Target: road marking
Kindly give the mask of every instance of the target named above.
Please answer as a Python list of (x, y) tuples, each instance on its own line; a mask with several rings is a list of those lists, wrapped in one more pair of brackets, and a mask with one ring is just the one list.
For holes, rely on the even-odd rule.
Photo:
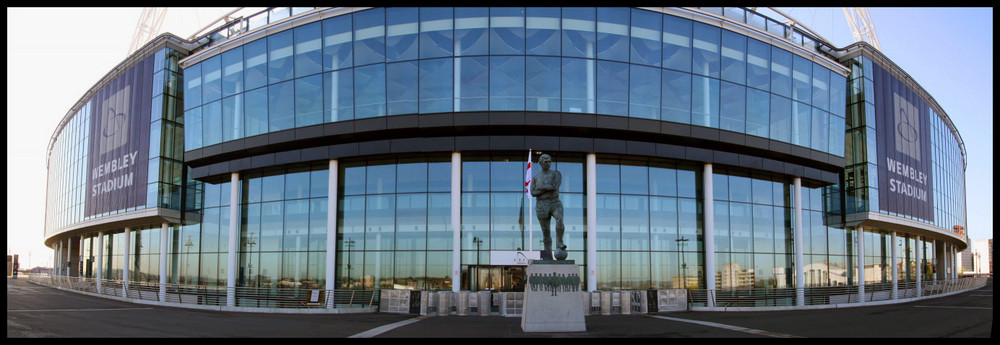
[(917, 305), (913, 307), (924, 308), (943, 308), (964, 309), (980, 309), (991, 310), (994, 308), (978, 307), (969, 307), (949, 306), (923, 306)]
[(655, 315), (651, 315), (650, 317), (673, 321), (692, 323), (712, 327), (722, 328), (725, 329), (753, 334), (781, 338), (798, 338), (798, 336), (753, 329), (704, 321), (692, 320)]
[(386, 332), (396, 328), (411, 324), (422, 320), (428, 317), (430, 317), (427, 315), (417, 317), (382, 326), (360, 333), (353, 335), (347, 338), (370, 338)]
[(87, 311), (110, 311), (133, 310), (143, 310), (154, 309), (152, 308), (108, 308), (104, 309), (32, 309), (14, 310), (8, 309), (7, 312), (64, 312)]

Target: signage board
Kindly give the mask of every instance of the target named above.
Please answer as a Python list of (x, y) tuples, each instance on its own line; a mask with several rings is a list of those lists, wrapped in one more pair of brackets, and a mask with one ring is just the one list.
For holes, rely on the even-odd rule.
[(527, 266), (530, 260), (540, 260), (540, 251), (490, 251), (490, 264), (498, 266)]

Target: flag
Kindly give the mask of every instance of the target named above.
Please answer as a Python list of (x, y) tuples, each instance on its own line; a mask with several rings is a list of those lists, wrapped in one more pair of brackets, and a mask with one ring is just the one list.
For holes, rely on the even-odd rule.
[(531, 156), (531, 152), (529, 149), (529, 154), (527, 163), (527, 167), (525, 175), (525, 180), (524, 184), (525, 188), (525, 193), (527, 197), (531, 197), (530, 184), (531, 184), (532, 176)]

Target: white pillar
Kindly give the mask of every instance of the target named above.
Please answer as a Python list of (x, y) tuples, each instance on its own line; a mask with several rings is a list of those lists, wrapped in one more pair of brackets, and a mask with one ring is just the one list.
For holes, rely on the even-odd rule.
[(327, 227), (327, 239), (326, 246), (327, 250), (326, 261), (326, 285), (325, 283), (327, 308), (334, 308), (333, 290), (335, 289), (336, 277), (337, 233), (338, 199), (339, 168), (337, 159), (332, 159), (329, 161), (328, 192)]
[(62, 264), (62, 250), (61, 252), (62, 242), (57, 240), (54, 245), (54, 263), (53, 267), (54, 275), (61, 275), (62, 273), (61, 262)]
[(858, 284), (859, 303), (865, 303), (865, 265), (864, 254), (865, 250), (864, 233), (864, 228), (860, 227), (856, 227), (857, 254), (856, 252), (858, 269)]
[(98, 232), (97, 240), (97, 244), (96, 273), (95, 277), (97, 292), (99, 294), (103, 293), (102, 280), (104, 279), (103, 270), (104, 261), (103, 257), (104, 243), (103, 245), (104, 236), (103, 238), (104, 232)]
[(598, 265), (597, 256), (597, 236), (596, 183), (597, 179), (596, 172), (596, 153), (588, 153), (586, 157), (586, 214), (587, 224), (586, 228), (587, 234), (586, 256), (587, 286), (587, 290), (592, 292), (597, 291), (597, 269)]
[(891, 243), (890, 247), (891, 259), (891, 272), (892, 276), (891, 283), (891, 299), (896, 300), (898, 297), (898, 286), (897, 288), (898, 280), (897, 255), (898, 254), (896, 249), (897, 245), (896, 235), (895, 231), (891, 231)]
[(795, 261), (794, 268), (795, 266), (796, 305), (800, 306), (804, 306), (805, 302), (804, 290), (805, 286), (804, 267), (805, 263), (804, 258), (802, 211), (802, 197), (801, 178), (796, 176), (793, 180), (794, 190), (794, 233)]
[(451, 162), (451, 224), (453, 232), (453, 247), (452, 252), (453, 256), (452, 263), (452, 291), (460, 291), (461, 275), (461, 227), (460, 223), (461, 209), (461, 152), (453, 152)]
[(227, 274), (227, 306), (232, 307), (236, 305), (236, 288), (238, 267), (239, 247), (240, 240), (239, 231), (239, 225), (240, 221), (238, 212), (240, 208), (239, 199), (239, 172), (231, 172), (229, 208), (229, 225), (228, 232), (229, 236), (228, 251)]
[(168, 257), (167, 253), (168, 249), (168, 223), (164, 221), (161, 225), (160, 244), (159, 251), (160, 249), (159, 259), (160, 257), (159, 268), (160, 273), (159, 276), (159, 301), (162, 302), (166, 300), (167, 282), (168, 275), (167, 270), (167, 263)]
[(914, 251), (915, 251), (915, 255), (916, 281), (916, 297), (922, 297), (922, 290), (921, 283), (922, 279), (921, 275), (922, 267), (922, 263), (921, 265), (923, 247), (920, 236), (915, 236), (914, 242), (916, 247)]
[(714, 228), (714, 191), (713, 168), (712, 163), (705, 163), (703, 172), (704, 226), (704, 253), (705, 266), (704, 271), (706, 283), (706, 289), (708, 293), (706, 303), (706, 307), (714, 307), (715, 297), (715, 276), (716, 266), (715, 259)]
[(130, 272), (129, 271), (131, 250), (130, 252), (130, 240), (131, 230), (129, 227), (125, 227), (123, 235), (124, 236), (123, 241), (124, 246), (123, 251), (123, 270), (122, 268), (123, 277), (122, 278), (123, 290), (127, 297), (129, 281)]

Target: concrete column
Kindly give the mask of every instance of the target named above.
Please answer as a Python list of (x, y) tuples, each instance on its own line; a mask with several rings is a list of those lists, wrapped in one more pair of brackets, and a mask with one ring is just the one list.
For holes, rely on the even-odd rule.
[(54, 275), (61, 275), (62, 271), (61, 266), (62, 268), (62, 253), (61, 249), (62, 243), (61, 241), (56, 241), (54, 245), (54, 261), (53, 265)]
[(129, 287), (129, 280), (130, 275), (129, 268), (131, 260), (130, 240), (131, 230), (129, 227), (125, 227), (123, 235), (124, 236), (123, 241), (124, 246), (123, 251), (123, 267), (122, 271), (123, 275), (122, 279), (123, 285), (123, 289), (126, 295)]
[(897, 249), (897, 245), (896, 234), (893, 230), (891, 233), (890, 251), (891, 255), (891, 272), (892, 276), (891, 283), (891, 299), (896, 300), (898, 297), (898, 289), (897, 284), (898, 284)]
[(168, 273), (167, 275), (168, 247), (168, 223), (164, 221), (161, 225), (160, 242), (159, 251), (160, 249), (159, 259), (160, 257), (159, 266), (159, 301), (162, 302), (166, 300), (167, 283)]
[(597, 179), (596, 172), (596, 153), (588, 153), (586, 157), (586, 165), (585, 169), (586, 179), (586, 214), (587, 224), (586, 229), (587, 233), (586, 240), (586, 255), (587, 291), (593, 292), (597, 291), (597, 271), (598, 267), (597, 252), (597, 236), (596, 183)]
[(99, 294), (103, 293), (103, 286), (102, 282), (104, 278), (103, 272), (104, 264), (103, 252), (104, 248), (104, 232), (98, 232), (97, 239), (97, 254), (95, 267), (96, 269), (96, 273), (95, 277), (97, 292)]
[(461, 152), (453, 152), (451, 162), (451, 224), (453, 232), (453, 247), (452, 252), (453, 256), (452, 269), (452, 291), (460, 291), (461, 281), (461, 189)]
[(228, 249), (227, 276), (227, 306), (231, 307), (236, 305), (236, 288), (238, 268), (239, 246), (241, 240), (239, 234), (239, 212), (240, 207), (239, 200), (240, 180), (238, 171), (231, 173), (230, 189), (229, 212), (229, 223), (228, 234), (229, 238)]
[(916, 297), (922, 297), (922, 289), (921, 285), (922, 279), (921, 275), (922, 267), (922, 252), (923, 246), (921, 240), (921, 236), (915, 236), (915, 242), (914, 240), (916, 246), (915, 250), (916, 284)]
[(329, 160), (328, 187), (327, 232), (326, 246), (327, 250), (326, 261), (326, 282), (325, 286), (326, 294), (326, 304), (327, 308), (331, 308), (335, 307), (333, 295), (336, 284), (337, 231), (338, 201), (339, 165), (336, 159)]
[(800, 177), (793, 178), (794, 193), (794, 230), (793, 239), (795, 250), (795, 266), (796, 306), (805, 306), (804, 287), (805, 289), (804, 264), (805, 266), (804, 256), (802, 212), (802, 190)]
[(707, 294), (706, 307), (715, 307), (715, 273), (716, 269), (714, 236), (714, 190), (713, 167), (711, 163), (705, 163), (703, 173), (703, 188), (704, 232), (704, 248), (705, 252), (704, 256), (705, 264), (704, 271), (706, 283)]
[(865, 264), (864, 255), (865, 251), (864, 228), (860, 227), (856, 227), (857, 239), (857, 254), (856, 252), (858, 269), (858, 284), (859, 303), (865, 303)]

